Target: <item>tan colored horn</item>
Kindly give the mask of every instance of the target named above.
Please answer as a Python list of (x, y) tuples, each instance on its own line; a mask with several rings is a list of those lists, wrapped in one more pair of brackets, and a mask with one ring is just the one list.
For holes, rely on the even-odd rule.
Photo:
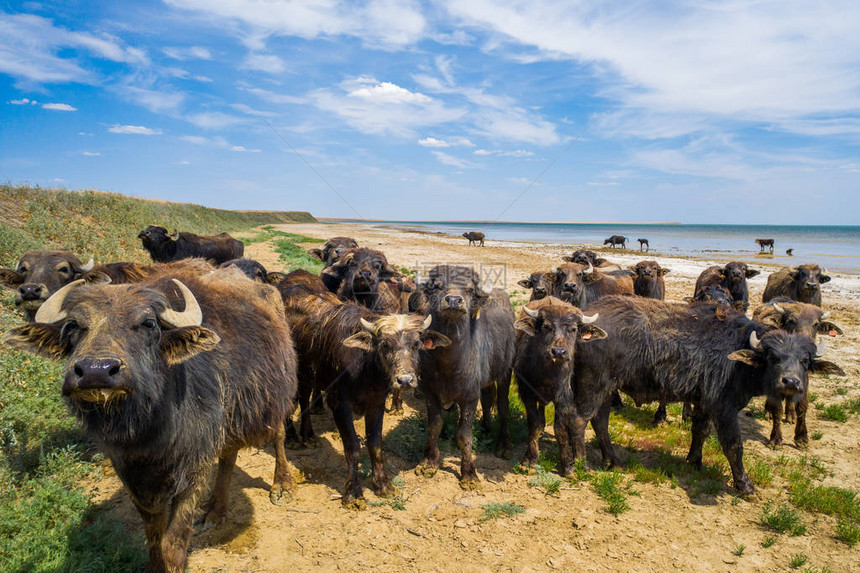
[(588, 269), (584, 270), (583, 273), (586, 274), (592, 274), (594, 270), (593, 266), (589, 261), (589, 264)]
[(61, 310), (62, 304), (66, 296), (71, 289), (85, 283), (85, 279), (79, 279), (69, 283), (61, 288), (47, 299), (38, 309), (35, 316), (35, 322), (40, 323), (55, 323), (61, 321), (67, 316), (66, 312)]
[(360, 318), (360, 322), (363, 328), (367, 331), (373, 333), (374, 329), (374, 325), (370, 322), (364, 319), (365, 318)]
[(780, 314), (785, 314), (785, 309), (780, 306), (779, 305), (778, 303), (774, 303), (773, 306), (774, 310)]
[(425, 330), (429, 328), (432, 322), (432, 315), (428, 315), (423, 322), (421, 326), (421, 330)]
[(88, 262), (80, 267), (80, 271), (84, 272), (88, 272), (92, 270), (94, 267), (94, 259), (90, 258)]
[(524, 306), (523, 309), (526, 314), (530, 317), (532, 318), (536, 318), (540, 315), (538, 310), (530, 309), (528, 306)]
[(191, 291), (183, 283), (176, 279), (172, 279), (182, 293), (185, 304), (185, 310), (181, 312), (177, 312), (170, 308), (163, 311), (159, 316), (161, 320), (170, 325), (175, 327), (198, 326), (202, 325), (202, 311), (196, 299)]
[(830, 311), (826, 311), (821, 315), (820, 320), (826, 320), (830, 318), (831, 312)]
[(750, 335), (750, 344), (752, 348), (752, 349), (757, 350), (759, 349), (761, 343), (757, 336), (757, 333), (753, 330)]
[(174, 241), (178, 240), (179, 236), (178, 230), (174, 230), (173, 232), (168, 234), (168, 238), (172, 241)]
[(590, 316), (583, 315), (581, 321), (579, 321), (583, 324), (589, 324), (593, 323), (598, 319), (599, 313), (595, 313), (594, 315)]
[(826, 339), (822, 338), (817, 338), (817, 345), (816, 358), (823, 357), (826, 352)]

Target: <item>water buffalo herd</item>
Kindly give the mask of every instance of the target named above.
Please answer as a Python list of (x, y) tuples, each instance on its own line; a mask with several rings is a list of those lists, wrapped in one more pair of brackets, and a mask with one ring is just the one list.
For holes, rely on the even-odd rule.
[[(547, 404), (555, 405), (554, 431), (560, 452), (558, 472), (572, 476), (576, 460), (585, 458), (585, 427), (592, 424), (605, 465), (620, 465), (609, 435), (609, 413), (619, 390), (638, 404), (660, 401), (655, 423), (664, 420), (666, 402), (684, 402), (692, 421), (692, 441), (686, 461), (698, 467), (712, 423), (730, 467), (735, 488), (744, 495), (754, 490), (745, 470), (738, 413), (755, 396), (764, 396), (773, 421), (770, 445), (781, 445), (781, 414), (796, 424), (794, 442), (806, 447), (809, 373), (845, 374), (836, 364), (823, 360), (817, 334), (842, 334), (821, 306), (820, 285), (831, 279), (816, 264), (785, 268), (769, 275), (762, 305), (749, 319), (747, 279), (760, 273), (737, 261), (703, 270), (687, 303), (665, 302), (664, 268), (651, 259), (623, 269), (587, 250), (577, 251), (554, 269), (540, 269), (519, 281), (531, 297), (515, 316), (505, 285), (491, 284), (471, 266), (439, 264), (411, 279), (390, 265), (384, 253), (339, 236), (308, 252), (326, 264), (318, 276), (307, 271), (269, 272), (258, 262), (243, 258), (243, 244), (226, 234), (206, 237), (150, 226), (138, 235), (155, 263), (86, 263), (67, 251), (28, 251), (13, 269), (0, 269), (0, 283), (16, 290), (15, 301), (28, 320), (4, 335), (6, 345), (65, 362), (61, 392), (72, 413), (110, 459), (143, 520), (150, 551), (148, 571), (184, 571), (194, 516), (208, 476), (217, 459), (217, 476), (202, 516), (202, 528), (216, 524), (225, 514), (231, 474), (240, 448), (274, 441), (275, 469), (270, 498), (276, 505), (288, 500), (294, 487), (284, 448), (313, 446), (312, 401), (321, 400), (330, 408), (343, 443), (347, 469), (342, 504), (359, 509), (365, 505), (359, 469), (360, 445), (352, 418), (363, 415), (373, 491), (381, 497), (395, 493), (383, 459), (382, 431), (387, 395), (392, 394), (392, 411), (400, 410), (401, 391), (419, 388), (426, 403), (428, 438), (416, 473), (430, 478), (439, 470), (443, 410), (459, 409), (456, 441), (461, 455), (460, 484), (466, 490), (479, 486), (471, 433), (479, 402), (483, 429), (490, 433), (493, 409), (498, 417), (494, 453), (508, 459), (513, 450), (507, 419), (512, 378), (527, 413), (528, 439), (522, 467), (536, 466)], [(296, 405), (301, 408), (299, 431), (292, 425)]]

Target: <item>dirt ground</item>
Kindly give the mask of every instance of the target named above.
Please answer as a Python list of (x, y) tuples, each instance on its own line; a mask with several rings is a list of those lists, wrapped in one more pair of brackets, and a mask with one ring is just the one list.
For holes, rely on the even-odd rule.
[[(271, 448), (244, 450), (240, 455), (231, 491), (231, 504), (225, 523), (194, 537), (189, 562), (191, 572), (232, 571), (465, 571), (787, 571), (791, 554), (807, 554), (807, 566), (847, 572), (860, 570), (860, 545), (852, 549), (834, 538), (835, 518), (804, 513), (809, 532), (799, 537), (781, 536), (770, 549), (760, 545), (767, 532), (758, 524), (763, 505), (771, 500), (780, 503), (786, 499), (784, 484), (778, 480), (739, 504), (728, 490), (714, 495), (699, 494), (687, 487), (635, 483), (638, 494), (629, 498), (631, 510), (613, 517), (587, 483), (568, 486), (552, 497), (529, 485), (530, 477), (510, 471), (523, 454), (525, 443), (515, 444), (513, 461), (495, 458), (491, 453), (477, 455), (476, 467), (484, 483), (478, 492), (464, 492), (458, 485), (459, 455), (443, 451), (443, 469), (433, 478), (418, 477), (413, 471), (417, 460), (400, 458), (390, 446), (392, 432), (404, 432), (409, 417), (425, 410), (421, 400), (408, 395), (405, 416), (385, 416), (386, 463), (400, 479), (403, 511), (381, 502), (364, 482), (369, 505), (364, 511), (345, 510), (337, 497), (347, 478), (341, 444), (329, 413), (314, 416), (313, 422), (320, 439), (317, 448), (287, 451), (299, 481), (293, 501), (282, 507), (271, 505), (268, 492), (275, 464)], [(361, 245), (381, 249), (396, 267), (416, 268), (443, 262), (483, 264), (503, 270), (507, 287), (516, 300), (526, 296), (516, 282), (532, 271), (553, 269), (574, 246), (488, 242), (485, 248), (469, 247), (463, 238), (355, 224), (296, 224), (279, 226), (282, 230), (322, 238), (339, 235), (354, 236)], [(860, 491), (860, 418), (852, 415), (845, 424), (824, 420), (810, 407), (810, 431), (824, 433), (806, 452), (787, 444), (777, 453), (765, 447), (771, 423), (741, 414), (746, 455), (801, 457), (814, 454), (833, 473), (824, 483)], [(823, 288), (825, 307), (832, 310), (832, 320), (844, 328), (846, 334), (829, 342), (827, 358), (840, 364), (848, 374), (848, 383), (814, 377), (810, 387), (827, 404), (860, 396), (860, 328), (860, 276), (837, 276)], [(650, 256), (672, 271), (666, 277), (667, 299), (679, 301), (691, 294), (696, 276), (713, 261)], [(104, 501), (139, 536), (140, 520), (107, 463), (104, 478), (90, 487), (97, 501)], [(482, 522), (483, 504), (509, 502), (525, 507), (525, 513)], [(764, 272), (749, 281), (753, 307), (760, 301), (769, 268), (765, 260), (752, 256), (748, 262)], [(259, 260), (271, 270), (283, 268), (267, 243), (247, 247), (245, 255)], [(602, 255), (625, 267), (645, 258), (637, 252), (621, 251)], [(548, 426), (542, 450), (557, 448)], [(596, 467), (600, 454), (589, 448), (589, 465)], [(847, 396), (836, 395), (836, 386), (848, 388)], [(746, 547), (741, 557), (733, 553), (740, 544)], [(363, 422), (356, 420), (357, 431), (363, 434)]]

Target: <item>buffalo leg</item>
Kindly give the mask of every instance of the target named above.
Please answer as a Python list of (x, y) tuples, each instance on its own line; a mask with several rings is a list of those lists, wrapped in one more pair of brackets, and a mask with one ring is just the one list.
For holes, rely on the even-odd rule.
[(662, 424), (667, 422), (667, 403), (663, 401), (660, 401), (657, 409), (654, 416), (653, 423), (654, 426), (658, 426)]
[(496, 388), (495, 384), (490, 384), (481, 389), (480, 396), (481, 410), (482, 408), (481, 426), (483, 431), (488, 434), (492, 432), (491, 421), (491, 415), (496, 395)]
[(693, 414), (693, 404), (690, 402), (684, 402), (682, 409), (682, 422), (686, 422), (692, 418)]
[[(192, 523), (200, 492), (202, 488), (196, 484), (203, 480), (192, 479), (192, 484), (173, 499), (168, 526), (161, 542), (162, 553), (165, 565), (165, 570), (171, 573), (181, 573), (185, 571), (188, 549), (193, 531)], [(232, 466), (228, 471), (232, 475)], [(221, 467), (219, 462), (219, 473)]]
[(796, 405), (796, 423), (794, 440), (796, 445), (801, 448), (807, 447), (809, 443), (808, 434), (806, 423), (806, 416), (809, 402), (807, 393), (803, 393)]
[(365, 429), (366, 441), (372, 468), (372, 483), (374, 491), (378, 496), (386, 497), (394, 494), (394, 489), (386, 473), (382, 448), (382, 434), (384, 410), (384, 401), (371, 409), (365, 414)]
[(415, 470), (417, 474), (432, 477), (437, 471), (440, 464), (439, 439), (443, 425), (442, 410), (437, 396), (428, 391), (425, 391), (425, 400), (427, 408), (428, 428), (428, 437), (425, 449), (424, 457)]
[[(557, 467), (559, 474), (565, 477), (569, 477), (573, 475), (573, 466), (576, 457), (579, 457), (577, 445), (578, 445), (578, 436), (575, 423), (579, 419), (575, 418), (571, 407), (555, 402), (554, 431), (559, 450), (559, 462)], [(583, 439), (582, 455), (584, 456), (584, 437)], [(582, 424), (582, 431), (584, 432), (585, 423)]]
[(480, 482), (476, 471), (472, 449), (472, 426), (477, 407), (478, 400), (470, 400), (459, 403), (460, 411), (459, 423), (456, 436), (458, 448), (461, 450), (461, 471), (460, 484), (463, 489), (470, 490), (478, 489)]
[(607, 401), (602, 404), (593, 418), (592, 417), (591, 423), (596, 435), (605, 465), (614, 468), (620, 465), (614, 451), (609, 434), (609, 418), (611, 407), (611, 402)]
[(748, 495), (753, 493), (755, 489), (744, 469), (743, 462), (743, 446), (736, 412), (723, 414), (715, 419), (718, 437), (724, 454), (728, 461), (732, 472), (735, 489), (742, 495)]
[(145, 572), (162, 572), (167, 571), (167, 569), (162, 551), (162, 539), (167, 529), (168, 517), (167, 508), (163, 506), (153, 511), (146, 509), (133, 500), (143, 522), (145, 535), (149, 549), (149, 556), (145, 568)]
[(616, 390), (612, 393), (611, 398), (611, 404), (613, 409), (619, 410), (623, 409), (624, 403), (619, 391)]
[(539, 441), (541, 433), (545, 426), (545, 405), (541, 404), (537, 399), (529, 396), (525, 397), (521, 396), (525, 408), (527, 417), (528, 435), (528, 443), (524, 457), (521, 465), (527, 468), (531, 468), (538, 463), (539, 457)]
[(285, 427), (279, 427), (277, 432), (274, 444), (275, 448), (275, 469), (272, 487), (270, 491), (270, 501), (277, 506), (287, 502), (291, 499), (294, 488), (294, 483), (289, 463), (286, 457), (284, 442), (285, 442)]
[(202, 529), (204, 531), (218, 524), (223, 518), (226, 512), (227, 500), (229, 493), (229, 488), (237, 457), (238, 449), (233, 449), (226, 452), (222, 452), (219, 458), (216, 479), (209, 499), (205, 505), (205, 512)]
[(707, 413), (702, 411), (700, 407), (694, 407), (690, 415), (692, 419), (691, 443), (689, 452), (686, 461), (695, 468), (701, 469), (702, 465), (702, 451), (704, 443), (710, 433), (710, 418)]
[(783, 442), (783, 438), (781, 428), (781, 421), (782, 399), (769, 396), (766, 401), (765, 408), (771, 417), (772, 421), (772, 430), (768, 444), (771, 447), (775, 448), (781, 446)]
[(347, 479), (342, 499), (342, 505), (355, 509), (362, 509), (365, 505), (358, 469), (360, 453), (360, 444), (354, 426), (351, 405), (345, 400), (339, 400), (332, 409), (336, 425), (342, 441), (347, 465)]
[(310, 404), (310, 412), (313, 414), (320, 415), (325, 413), (325, 406), (323, 398), (322, 391), (318, 388), (314, 388), (311, 399)]
[(402, 393), (399, 388), (394, 388), (392, 391), (392, 396), (390, 412), (393, 415), (403, 415), (403, 402)]
[(495, 456), (509, 460), (512, 456), (512, 447), (508, 425), (510, 382), (512, 373), (509, 370), (504, 377), (497, 384), (496, 402), (499, 421), (499, 432), (495, 452)]
[(785, 398), (785, 421), (789, 423), (794, 423), (796, 420), (796, 404), (793, 399), (789, 397), (790, 398)]

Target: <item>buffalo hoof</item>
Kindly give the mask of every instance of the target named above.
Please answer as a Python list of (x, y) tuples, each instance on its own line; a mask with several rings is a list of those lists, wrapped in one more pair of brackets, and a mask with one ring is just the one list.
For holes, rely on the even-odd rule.
[(398, 408), (392, 407), (392, 408), (388, 410), (388, 415), (389, 414), (393, 416), (402, 416), (404, 415), (404, 411), (402, 407), (402, 406)]
[(702, 460), (700, 459), (692, 459), (688, 457), (685, 461), (696, 470), (701, 471), (703, 466), (702, 465)]
[(751, 482), (747, 478), (745, 481), (739, 482), (734, 482), (734, 487), (740, 497), (747, 497), (752, 495), (755, 493), (755, 489)]
[(797, 448), (802, 449), (808, 449), (809, 447), (809, 441), (807, 437), (804, 437), (800, 438), (796, 437), (795, 440), (795, 444)]
[(796, 423), (796, 415), (791, 414), (787, 415), (786, 414), (784, 421), (787, 423), (792, 424)]
[(496, 447), (495, 452), (495, 456), (504, 459), (508, 459), (506, 460), (512, 459), (512, 449), (510, 443), (505, 445), (501, 445)]
[(352, 495), (344, 495), (342, 498), (342, 506), (347, 509), (354, 510), (358, 511), (363, 510), (367, 507), (367, 503), (365, 499), (361, 496), (357, 497)]
[(475, 491), (481, 489), (481, 483), (478, 477), (475, 476), (466, 477), (461, 479), (459, 483), (461, 488), (466, 491)]
[(576, 473), (573, 465), (565, 466), (559, 465), (557, 469), (559, 474), (564, 478), (573, 480), (577, 479)]
[(319, 445), (319, 439), (316, 435), (306, 438), (302, 442), (302, 447), (305, 448), (316, 449)]
[(386, 480), (377, 483), (373, 483), (373, 489), (375, 494), (379, 497), (387, 498), (393, 496), (397, 493), (397, 489), (393, 486), (390, 480)]
[(779, 439), (771, 438), (767, 443), (768, 447), (775, 450), (780, 448), (783, 444), (783, 441), (780, 437)]
[(197, 533), (203, 533), (213, 528), (222, 522), (224, 518), (224, 512), (222, 511), (208, 510), (199, 521), (195, 522), (195, 525)]
[(420, 463), (415, 469), (416, 476), (417, 475), (429, 478), (435, 476), (439, 469), (438, 465), (431, 462), (425, 460)]
[(278, 506), (282, 506), (289, 502), (293, 499), (292, 491), (280, 485), (276, 485), (271, 488), (269, 496), (271, 504)]

